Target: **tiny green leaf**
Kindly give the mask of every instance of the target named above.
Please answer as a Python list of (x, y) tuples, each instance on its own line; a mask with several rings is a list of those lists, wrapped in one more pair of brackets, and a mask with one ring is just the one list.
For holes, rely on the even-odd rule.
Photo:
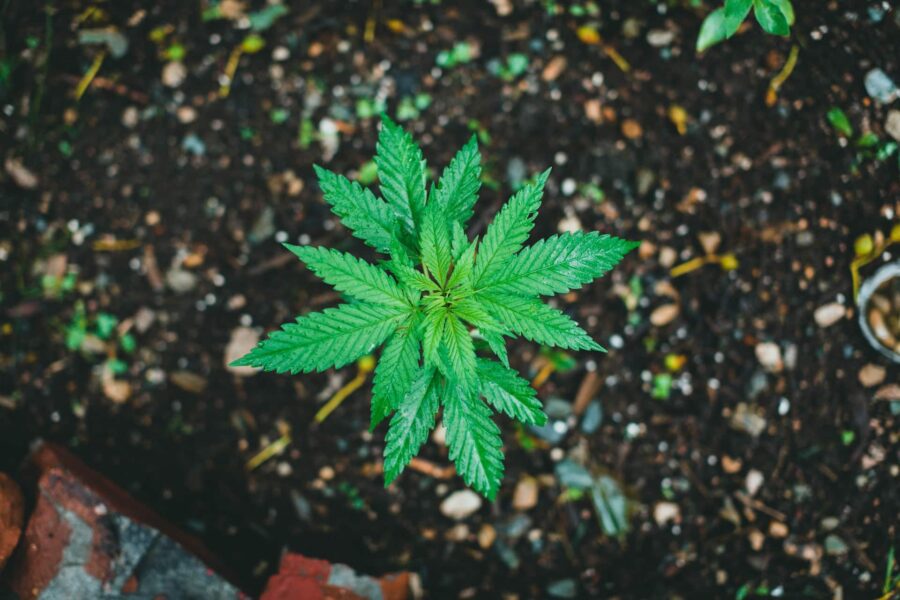
[(790, 34), (790, 29), (787, 18), (779, 5), (773, 0), (754, 0), (754, 14), (761, 27), (768, 33), (775, 35), (786, 36)]
[(837, 107), (832, 107), (827, 113), (827, 119), (834, 129), (840, 134), (845, 137), (852, 137), (853, 133), (853, 128), (847, 116), (843, 110)]
[(696, 46), (697, 52), (702, 52), (714, 45), (723, 41), (729, 37), (726, 21), (726, 17), (724, 8), (718, 8), (712, 12), (704, 19), (697, 39)]

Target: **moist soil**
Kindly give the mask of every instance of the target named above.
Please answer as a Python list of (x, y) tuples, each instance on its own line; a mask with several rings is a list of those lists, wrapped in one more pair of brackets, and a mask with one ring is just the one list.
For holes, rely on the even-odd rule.
[[(890, 107), (868, 97), (863, 78), (876, 67), (900, 82), (899, 14), (876, 2), (795, 3), (799, 18), (790, 39), (767, 36), (752, 22), (731, 40), (698, 57), (693, 48), (707, 5), (613, 1), (567, 8), (556, 2), (298, 2), (260, 34), (266, 47), (241, 56), (227, 97), (219, 93), (230, 54), (248, 33), (241, 20), (204, 20), (197, 2), (152, 3), (6, 0), (0, 8), (10, 75), (0, 82), (0, 237), (2, 294), (0, 316), (0, 469), (14, 473), (36, 437), (60, 442), (170, 520), (205, 541), (254, 593), (260, 590), (285, 548), (340, 562), (372, 574), (411, 569), (431, 597), (746, 597), (757, 595), (875, 597), (881, 594), (889, 551), (897, 541), (898, 485), (897, 368), (867, 345), (857, 326), (850, 270), (856, 236), (888, 232), (900, 206), (897, 155), (883, 160), (855, 146), (862, 132), (890, 141), (884, 126)], [(270, 330), (293, 316), (332, 305), (340, 299), (280, 247), (279, 241), (321, 244), (372, 256), (332, 218), (312, 175), (313, 162), (354, 177), (374, 153), (378, 122), (357, 102), (384, 100), (390, 114), (419, 93), (431, 99), (405, 121), (437, 172), (474, 131), (481, 132), (486, 184), (469, 234), (478, 234), (523, 177), (554, 165), (535, 236), (579, 226), (646, 242), (609, 275), (557, 302), (611, 352), (573, 353), (574, 367), (551, 374), (538, 395), (572, 402), (588, 371), (596, 372), (602, 423), (588, 434), (575, 413), (562, 440), (551, 443), (498, 417), (505, 437), (506, 475), (499, 496), (459, 524), (443, 515), (439, 504), (463, 482), (410, 470), (386, 490), (379, 472), (385, 427), (368, 434), (368, 385), (353, 395), (319, 426), (314, 413), (355, 370), (298, 376), (239, 375), (225, 368), (224, 351), (236, 327)], [(629, 497), (629, 530), (618, 537), (603, 529), (588, 498), (563, 492), (553, 468), (563, 456), (614, 478)], [(124, 57), (106, 56), (92, 84), (77, 101), (73, 92), (104, 46), (78, 43), (78, 30), (111, 26), (129, 41)], [(91, 331), (108, 314), (119, 323), (106, 341), (77, 344), (68, 338), (80, 313)], [(533, 378), (544, 360), (536, 345), (516, 341), (508, 346), (514, 367)], [(670, 268), (710, 251), (737, 257), (736, 269), (712, 263), (673, 279)], [(285, 452), (249, 472), (244, 465), (288, 426), (292, 439)], [(180, 44), (187, 76), (163, 84), (164, 50)], [(765, 92), (796, 44), (798, 64), (769, 107)], [(538, 478), (538, 502), (513, 507), (515, 484), (526, 476)], [(499, 76), (490, 65), (517, 52), (528, 57), (525, 72)], [(842, 108), (856, 133), (847, 141), (832, 128), (825, 114)], [(440, 69), (437, 54), (462, 43), (472, 60)], [(420, 456), (441, 468), (449, 463), (444, 445), (430, 441)], [(815, 311), (832, 302), (845, 306), (845, 315), (823, 328)], [(674, 105), (686, 114), (682, 133), (669, 116)], [(610, 58), (612, 48), (631, 65), (627, 73)]]

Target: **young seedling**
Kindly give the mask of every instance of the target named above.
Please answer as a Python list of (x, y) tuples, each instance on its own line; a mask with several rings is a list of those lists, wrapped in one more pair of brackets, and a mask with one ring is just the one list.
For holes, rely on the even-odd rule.
[[(375, 155), (383, 200), (364, 187), (326, 169), (315, 167), (326, 202), (354, 235), (386, 257), (377, 265), (332, 249), (284, 244), (315, 273), (349, 298), (347, 303), (303, 316), (277, 330), (234, 364), (293, 374), (342, 367), (386, 344), (375, 369), (371, 408), (372, 429), (392, 413), (384, 453), (385, 485), (396, 479), (425, 442), (442, 406), (450, 457), (465, 482), (491, 500), (495, 497), (504, 471), (501, 432), (490, 416), (492, 408), (526, 424), (543, 425), (547, 418), (533, 388), (509, 366), (505, 338), (518, 335), (539, 344), (574, 350), (606, 351), (564, 313), (545, 304), (540, 298), (580, 288), (613, 268), (637, 243), (593, 232), (565, 233), (524, 246), (537, 214), (549, 169), (518, 191), (500, 211), (482, 238), (470, 239), (463, 228), (473, 212), (480, 185), (480, 156), (475, 136), (455, 156), (436, 184), (426, 189), (426, 162), (411, 136), (384, 116)], [(489, 349), (497, 360), (482, 355)]]
[(705, 18), (698, 36), (696, 46), (697, 52), (702, 52), (712, 46), (732, 37), (738, 30), (752, 9), (756, 19), (765, 32), (773, 35), (788, 36), (795, 20), (795, 14), (791, 0), (725, 0), (724, 5), (711, 13)]

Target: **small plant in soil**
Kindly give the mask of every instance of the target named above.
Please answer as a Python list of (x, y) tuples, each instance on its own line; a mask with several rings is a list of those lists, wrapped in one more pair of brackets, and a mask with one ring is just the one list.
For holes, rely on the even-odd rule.
[(766, 33), (781, 36), (788, 36), (795, 20), (795, 14), (791, 0), (725, 0), (724, 5), (710, 13), (705, 19), (701, 27), (696, 44), (697, 51), (701, 52), (712, 46), (732, 37), (738, 30), (752, 10), (757, 21)]
[(375, 157), (383, 200), (364, 187), (326, 169), (315, 167), (326, 201), (355, 236), (385, 256), (377, 265), (336, 250), (320, 247), (285, 245), (317, 275), (348, 297), (347, 303), (300, 317), (280, 328), (234, 364), (283, 373), (311, 372), (344, 366), (385, 344), (375, 371), (371, 405), (371, 428), (391, 415), (384, 453), (385, 485), (396, 479), (425, 442), (442, 406), (451, 460), (466, 483), (490, 499), (495, 498), (504, 471), (501, 432), (491, 417), (493, 409), (526, 424), (543, 425), (547, 419), (534, 389), (509, 366), (506, 338), (518, 335), (542, 345), (574, 350), (605, 351), (572, 319), (540, 298), (580, 288), (613, 268), (637, 243), (594, 232), (564, 233), (525, 246), (536, 217), (549, 169), (518, 191), (499, 212), (481, 239), (467, 236), (465, 225), (473, 213), (481, 181), (480, 155), (475, 136), (457, 153), (436, 184), (426, 188), (426, 162), (411, 136), (384, 116)]

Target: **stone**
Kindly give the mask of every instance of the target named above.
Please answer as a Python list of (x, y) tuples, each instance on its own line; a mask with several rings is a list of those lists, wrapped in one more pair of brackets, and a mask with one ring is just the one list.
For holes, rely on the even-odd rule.
[(513, 496), (513, 508), (516, 510), (527, 510), (532, 508), (537, 504), (539, 492), (538, 483), (536, 479), (530, 476), (526, 476), (519, 480), (515, 488)]
[(627, 119), (622, 122), (621, 129), (623, 135), (628, 139), (634, 140), (639, 138), (642, 136), (643, 132), (641, 125), (635, 119)]
[(548, 62), (542, 71), (541, 77), (545, 81), (555, 81), (566, 68), (567, 62), (564, 56), (556, 56)]
[(649, 45), (657, 48), (671, 45), (675, 37), (675, 33), (674, 31), (659, 29), (653, 29), (648, 32), (646, 38)]
[(477, 535), (478, 544), (483, 549), (487, 549), (491, 547), (496, 539), (497, 535), (495, 528), (489, 524), (483, 524)]
[(845, 541), (836, 534), (831, 534), (826, 537), (824, 545), (826, 554), (833, 556), (842, 556), (848, 553), (849, 549)]
[(165, 278), (166, 283), (172, 291), (178, 294), (182, 294), (190, 292), (196, 287), (198, 280), (197, 276), (193, 273), (179, 267), (173, 267), (167, 271)]
[(769, 342), (764, 342), (756, 345), (755, 350), (756, 357), (760, 364), (767, 372), (774, 373), (778, 373), (782, 371), (784, 367), (780, 348), (777, 343)]
[(846, 312), (845, 308), (841, 303), (834, 302), (819, 307), (814, 313), (814, 318), (816, 322), (820, 327), (825, 328), (829, 327), (843, 318)]
[(183, 63), (177, 61), (173, 61), (166, 64), (163, 68), (161, 77), (163, 85), (173, 88), (177, 88), (183, 83), (187, 76), (187, 70)]
[(576, 581), (573, 579), (564, 579), (553, 582), (547, 586), (547, 594), (551, 597), (569, 599), (578, 597), (578, 590)]
[(206, 388), (208, 383), (206, 378), (200, 375), (188, 371), (181, 370), (173, 372), (169, 376), (170, 382), (177, 387), (185, 391), (196, 394), (201, 394)]
[(890, 110), (888, 113), (885, 123), (885, 131), (896, 141), (900, 142), (900, 110)]
[(465, 489), (451, 493), (440, 503), (440, 511), (445, 516), (455, 520), (462, 520), (470, 516), (480, 509), (482, 505), (482, 500), (480, 496), (471, 490)]
[(91, 470), (64, 449), (48, 443), (40, 443), (29, 459), (29, 471), (37, 474), (35, 504), (18, 549), (9, 562), (1, 585), (18, 598), (211, 597), (226, 599), (245, 597), (222, 572), (214, 557), (196, 540), (174, 528), (108, 480)]
[(678, 304), (672, 303), (671, 303), (660, 306), (651, 312), (650, 319), (651, 324), (658, 327), (665, 326), (674, 320), (680, 312), (680, 308)]
[(260, 339), (260, 335), (255, 329), (247, 327), (238, 327), (232, 330), (229, 342), (225, 349), (224, 362), (226, 369), (238, 376), (245, 377), (254, 375), (260, 371), (256, 368), (243, 366), (231, 366), (232, 362), (242, 357), (256, 346)]
[(681, 515), (679, 506), (672, 502), (657, 502), (653, 510), (653, 515), (654, 519), (659, 526), (663, 526), (670, 522), (676, 522), (680, 521)]
[(745, 488), (750, 496), (755, 496), (763, 484), (765, 480), (763, 473), (755, 469), (751, 469), (747, 474), (745, 478)]
[(900, 90), (892, 79), (880, 68), (875, 68), (866, 73), (864, 83), (867, 94), (874, 99), (883, 104), (890, 104), (900, 96)]
[(886, 376), (886, 369), (879, 365), (869, 363), (863, 366), (860, 370), (858, 375), (858, 379), (861, 385), (866, 388), (874, 387), (882, 383)]
[(0, 572), (2, 572), (5, 565), (15, 549), (22, 534), (24, 514), (24, 501), (22, 493), (17, 483), (4, 473), (0, 472)]
[(35, 189), (38, 185), (39, 181), (37, 176), (30, 170), (18, 159), (10, 157), (5, 160), (4, 166), (7, 173), (12, 179), (15, 184), (21, 188), (28, 190)]
[(293, 553), (287, 553), (282, 557), (278, 573), (270, 578), (259, 600), (297, 600), (320, 599), (353, 600), (357, 599), (404, 600), (410, 597), (410, 574), (406, 572), (390, 574), (377, 578), (358, 573), (347, 565), (316, 559)]

